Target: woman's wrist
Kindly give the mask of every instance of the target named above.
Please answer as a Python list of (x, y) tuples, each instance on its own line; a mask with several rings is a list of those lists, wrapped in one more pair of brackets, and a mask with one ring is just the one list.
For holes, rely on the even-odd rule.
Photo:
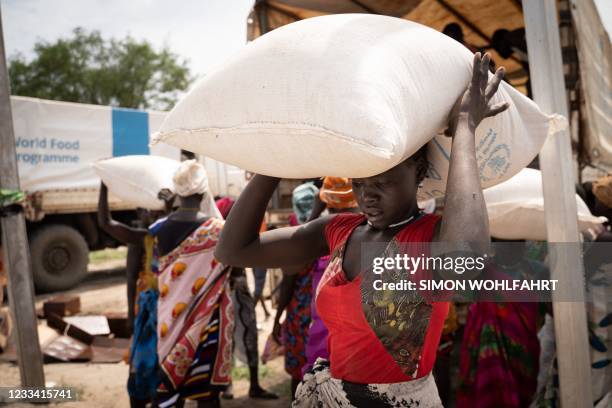
[(279, 183), (281, 179), (282, 178), (276, 177), (263, 175), (259, 174), (255, 174), (251, 180), (251, 182), (262, 183), (273, 185), (275, 185)]
[(262, 199), (267, 203), (271, 198), (274, 192), (278, 186), (281, 180), (281, 178), (262, 175), (256, 174), (248, 183), (245, 190), (249, 190), (249, 194), (254, 193), (253, 198)]
[(465, 129), (469, 130), (472, 134), (474, 133), (477, 126), (469, 113), (467, 112), (462, 112), (458, 114), (457, 125), (457, 129), (455, 133), (458, 134), (460, 129), (466, 130)]

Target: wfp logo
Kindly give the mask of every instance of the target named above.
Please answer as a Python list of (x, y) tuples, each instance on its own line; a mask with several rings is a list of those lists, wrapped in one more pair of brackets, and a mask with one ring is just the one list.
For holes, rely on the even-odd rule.
[(497, 133), (490, 127), (485, 136), (479, 142), (476, 148), (477, 160), (479, 164), (480, 181), (485, 182), (502, 178), (507, 172), (511, 163), (511, 149), (507, 144), (503, 143), (495, 144), (497, 137)]

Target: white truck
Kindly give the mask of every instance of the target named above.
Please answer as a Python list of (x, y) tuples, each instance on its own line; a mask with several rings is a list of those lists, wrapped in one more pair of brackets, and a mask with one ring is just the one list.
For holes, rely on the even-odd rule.
[[(21, 188), (27, 195), (25, 209), (35, 287), (40, 293), (70, 289), (85, 277), (90, 251), (121, 245), (99, 228), (96, 215), (100, 180), (90, 166), (98, 159), (135, 154), (150, 154), (180, 159), (180, 150), (164, 144), (149, 147), (150, 135), (160, 126), (165, 114), (161, 112), (144, 111), (83, 104), (61, 102), (15, 96), (11, 98), (17, 157)], [(246, 182), (244, 170), (208, 159), (201, 159), (207, 168), (212, 194), (237, 196)], [(114, 217), (130, 225), (136, 218), (135, 208), (111, 196), (110, 202)]]

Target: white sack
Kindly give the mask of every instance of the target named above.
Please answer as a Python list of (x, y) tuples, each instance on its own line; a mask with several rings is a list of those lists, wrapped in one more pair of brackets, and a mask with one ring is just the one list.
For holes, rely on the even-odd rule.
[[(257, 173), (290, 178), (307, 178), (328, 175), (347, 177), (367, 177), (386, 171), (411, 155), (446, 127), (449, 112), (471, 79), (473, 54), (458, 42), (428, 27), (401, 19), (376, 15), (343, 14), (311, 18), (284, 26), (257, 39), (220, 67), (199, 81), (175, 107), (165, 120), (156, 139)], [(510, 101), (510, 110), (482, 123), (477, 130), (477, 152), (483, 186), (488, 187), (509, 178), (530, 162), (539, 151), (549, 131), (551, 117), (542, 113), (534, 103), (504, 82), (492, 103)], [(429, 157), (433, 167), (418, 200), (443, 195), (451, 140), (439, 135), (429, 145)]]
[(174, 191), (173, 175), (180, 165), (179, 161), (157, 156), (135, 155), (133, 156), (125, 156), (99, 161), (93, 164), (94, 170), (113, 194), (122, 200), (130, 203), (135, 206), (155, 210), (160, 210), (164, 208), (164, 202), (158, 198), (159, 191), (165, 188)]
[[(502, 239), (519, 239), (545, 241), (547, 237), (541, 172), (537, 170), (526, 168), (510, 179), (498, 185), (484, 190), (484, 196), (487, 207), (491, 237)], [(584, 201), (576, 194), (579, 230), (582, 232), (606, 221), (606, 218), (593, 216)]]

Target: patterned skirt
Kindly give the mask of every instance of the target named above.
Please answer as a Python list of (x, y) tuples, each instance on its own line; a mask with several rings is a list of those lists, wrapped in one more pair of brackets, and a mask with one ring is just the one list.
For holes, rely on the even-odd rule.
[[(162, 376), (162, 384), (158, 390), (157, 394), (159, 407), (161, 408), (174, 406), (180, 399), (203, 400), (212, 400), (217, 398), (220, 392), (224, 391), (228, 387), (224, 384), (213, 384), (211, 381), (212, 373), (212, 368), (217, 357), (219, 345), (219, 337), (220, 333), (219, 326), (219, 306), (218, 304), (214, 306), (213, 314), (210, 321), (203, 332), (203, 341), (199, 343), (185, 377), (185, 381), (178, 387), (174, 386), (167, 376)], [(177, 354), (173, 360), (179, 360), (181, 356)]]
[(516, 408), (529, 406), (536, 392), (540, 347), (537, 333), (542, 314), (538, 303), (501, 303), (481, 302), (473, 304), (470, 308), (461, 347), (459, 372), (460, 376), (456, 406), (460, 408)]
[(312, 268), (308, 267), (302, 272), (298, 276), (292, 298), (286, 310), (286, 318), (282, 325), (282, 330), (283, 344), (285, 348), (285, 371), (294, 379), (298, 381), (302, 379), (302, 369), (305, 365), (307, 361), (306, 356), (306, 348), (311, 320), (312, 281), (310, 272)]
[(365, 407), (379, 408), (396, 407), (441, 408), (442, 405), (434, 379), (431, 374), (415, 380), (405, 382), (389, 384), (358, 384), (344, 381), (330, 377), (329, 361), (319, 358), (312, 369), (304, 375), (304, 379), (297, 388), (296, 395), (292, 408), (309, 408), (313, 407), (338, 408)]

